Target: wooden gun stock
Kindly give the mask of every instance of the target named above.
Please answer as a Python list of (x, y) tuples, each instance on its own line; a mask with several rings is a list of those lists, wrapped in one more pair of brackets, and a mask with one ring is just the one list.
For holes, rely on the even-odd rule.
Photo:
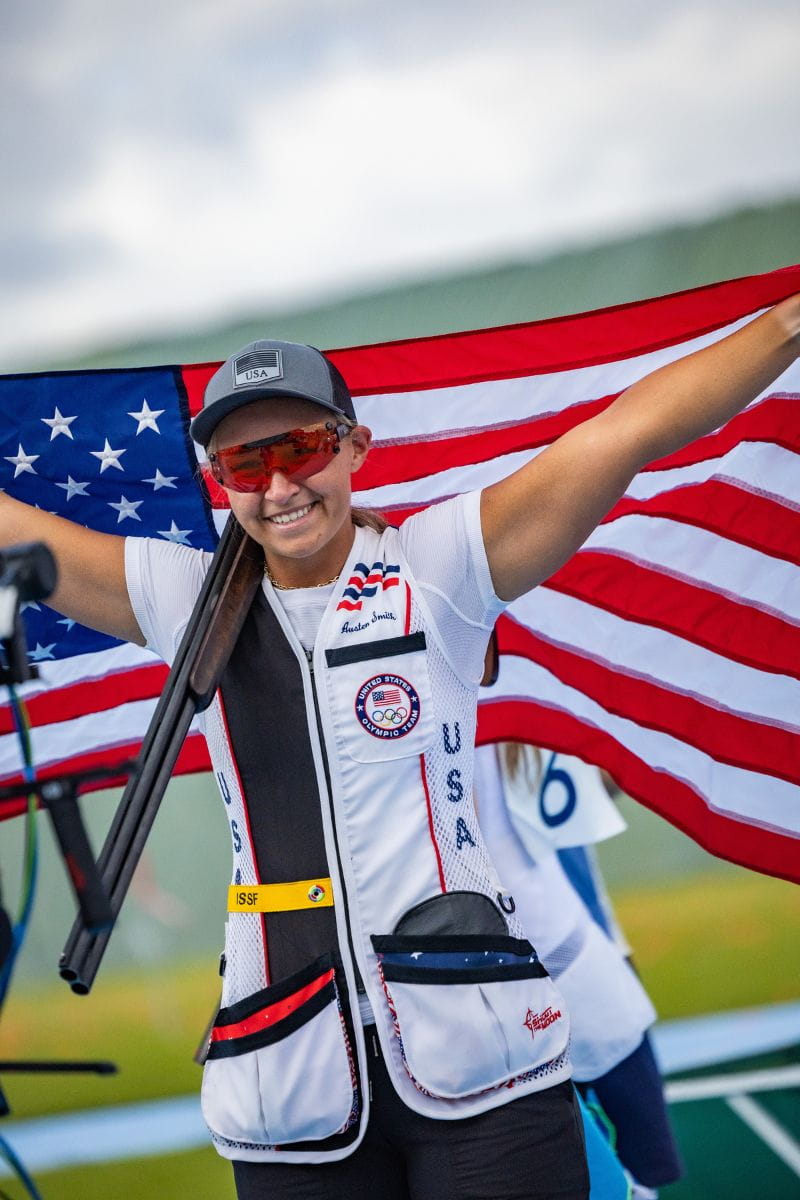
[(210, 704), (263, 575), (263, 553), (231, 516), (223, 533), (148, 729), (135, 767), (122, 796), (98, 860), (101, 879), (110, 900), (112, 923), (107, 929), (92, 934), (78, 915), (60, 957), (59, 972), (77, 994), (87, 994), (91, 987), (179, 753), (195, 713), (202, 711)]

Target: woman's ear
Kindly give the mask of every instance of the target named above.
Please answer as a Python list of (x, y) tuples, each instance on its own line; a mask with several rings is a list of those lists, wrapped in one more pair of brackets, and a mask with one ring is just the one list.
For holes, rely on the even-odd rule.
[(352, 447), (351, 473), (357, 471), (366, 459), (372, 440), (372, 433), (368, 427), (361, 425), (356, 425), (348, 436)]

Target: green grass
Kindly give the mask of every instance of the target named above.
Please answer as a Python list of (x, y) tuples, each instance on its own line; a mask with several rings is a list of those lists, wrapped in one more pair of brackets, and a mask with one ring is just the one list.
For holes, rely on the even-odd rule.
[(732, 873), (697, 875), (677, 883), (619, 890), (614, 897), (618, 918), (634, 951), (634, 961), (662, 1019), (798, 999), (800, 986), (800, 888), (786, 882), (744, 871)]
[[(78, 1167), (65, 1170), (37, 1173), (36, 1182), (44, 1200), (111, 1200), (122, 1196), (136, 1200), (234, 1200), (235, 1193), (231, 1163), (221, 1159), (210, 1146), (207, 1150), (198, 1150), (184, 1153)], [(2, 1179), (0, 1186), (12, 1200), (22, 1199), (24, 1194), (20, 1183)]]
[(36, 1076), (6, 1075), (3, 1082), (15, 1118), (198, 1092), (202, 1070), (192, 1059), (219, 999), (219, 979), (207, 963), (182, 963), (169, 970), (155, 969), (148, 973), (119, 972), (103, 977), (88, 997), (75, 997), (63, 983), (11, 989), (0, 1032), (0, 1058), (49, 1058), (112, 1059), (120, 1068), (117, 1076), (71, 1075)]

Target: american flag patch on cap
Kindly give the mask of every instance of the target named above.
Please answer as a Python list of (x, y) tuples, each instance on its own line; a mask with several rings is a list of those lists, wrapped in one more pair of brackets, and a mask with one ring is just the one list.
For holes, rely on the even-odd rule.
[(280, 349), (271, 348), (269, 349), (256, 349), (240, 356), (234, 360), (234, 387), (246, 386), (282, 378), (283, 374), (282, 353)]

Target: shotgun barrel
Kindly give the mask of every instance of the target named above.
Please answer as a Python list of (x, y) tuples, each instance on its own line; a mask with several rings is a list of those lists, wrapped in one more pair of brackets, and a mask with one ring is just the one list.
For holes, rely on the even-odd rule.
[(111, 922), (106, 929), (91, 933), (79, 913), (72, 927), (59, 960), (59, 974), (78, 995), (89, 993), (182, 745), (195, 714), (205, 709), (211, 702), (263, 575), (263, 554), (230, 515), (144, 739), (137, 762), (121, 798), (97, 863), (110, 902)]

